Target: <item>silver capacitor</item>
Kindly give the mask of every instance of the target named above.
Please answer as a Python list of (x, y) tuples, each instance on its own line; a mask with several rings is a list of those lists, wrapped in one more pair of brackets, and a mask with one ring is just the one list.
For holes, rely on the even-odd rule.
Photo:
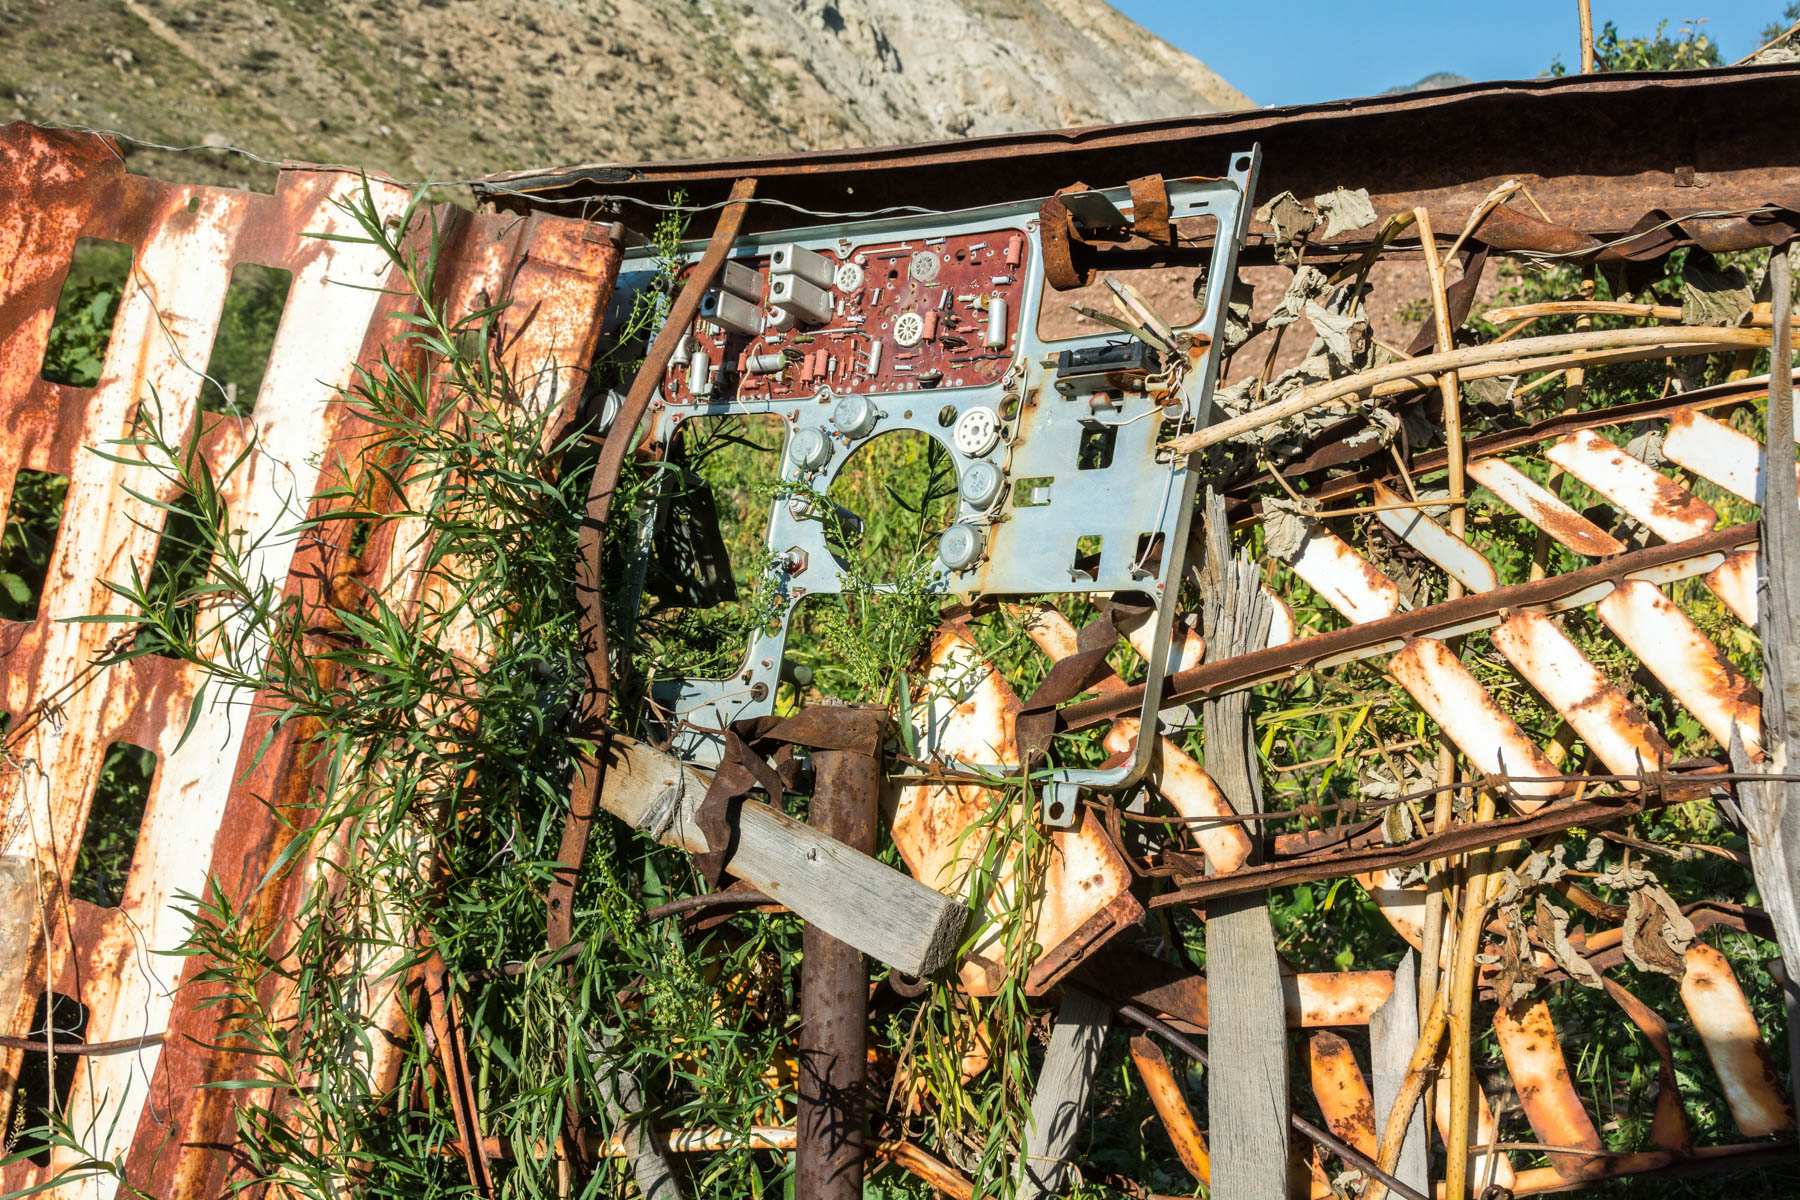
[(710, 362), (704, 350), (696, 349), (689, 360), (687, 384), (689, 392), (696, 397), (709, 396), (711, 389), (711, 381)]
[(991, 349), (997, 349), (1005, 346), (1007, 341), (1007, 304), (1005, 298), (996, 294), (989, 299), (985, 345)]
[(745, 366), (749, 372), (759, 374), (775, 374), (782, 370), (785, 365), (785, 356), (778, 351), (748, 355)]

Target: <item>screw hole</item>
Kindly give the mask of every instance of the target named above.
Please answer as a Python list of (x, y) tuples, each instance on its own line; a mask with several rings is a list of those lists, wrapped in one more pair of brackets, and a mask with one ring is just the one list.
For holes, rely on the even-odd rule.
[(1247, 156), (1243, 157), (1239, 157), (1236, 162), (1236, 169), (1239, 171), (1247, 171), (1250, 169), (1251, 161)]

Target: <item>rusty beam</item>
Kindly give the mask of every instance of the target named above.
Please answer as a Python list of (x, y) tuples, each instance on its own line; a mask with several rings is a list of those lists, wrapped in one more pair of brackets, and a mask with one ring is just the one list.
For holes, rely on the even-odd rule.
[[(1076, 179), (1103, 186), (1169, 170), (1171, 164), (1217, 161), (1254, 141), (1264, 152), (1260, 199), (1288, 190), (1305, 197), (1343, 187), (1367, 187), (1380, 214), (1427, 207), (1436, 225), (1457, 230), (1491, 189), (1510, 178), (1523, 182), (1578, 253), (1595, 239), (1633, 232), (1654, 208), (1678, 215), (1760, 206), (1797, 195), (1787, 164), (1800, 158), (1800, 133), (1789, 118), (1800, 67), (1758, 66), (1697, 71), (1613, 74), (1481, 83), (1423, 93), (883, 148), (852, 148), (706, 161), (590, 164), (496, 175), (476, 186), (483, 200), (520, 208), (582, 204), (613, 195), (663, 203), (677, 187), (700, 205), (720, 202), (735, 178), (756, 175), (764, 198), (827, 212), (864, 211), (895, 204), (962, 207), (1040, 197)], [(1758, 233), (1742, 220), (1711, 219), (1695, 232), (1727, 241)], [(766, 229), (796, 222), (790, 209), (759, 204), (750, 225)], [(655, 214), (628, 203), (618, 213), (643, 225)]]
[[(804, 930), (798, 1052), (797, 1158), (796, 1171), (798, 1194), (813, 1200), (856, 1200), (862, 1195), (869, 970), (861, 952), (808, 924)], [(815, 786), (809, 809), (810, 824), (863, 854), (875, 854), (881, 758), (848, 750), (823, 750), (815, 752)], [(885, 709), (855, 709), (856, 719), (880, 726), (887, 717)]]
[[(1400, 649), (1407, 641), (1424, 636), (1444, 636), (1496, 623), (1499, 615), (1510, 609), (1567, 607), (1565, 602), (1588, 591), (1635, 577), (1654, 577), (1686, 562), (1698, 562), (1755, 544), (1758, 534), (1756, 525), (1741, 525), (1713, 531), (1676, 544), (1662, 545), (1618, 556), (1603, 563), (1535, 581), (1500, 588), (1338, 629), (1175, 673), (1167, 679), (1162, 703), (1166, 706), (1247, 687), (1325, 665), (1379, 652), (1380, 648)], [(1069, 705), (1057, 711), (1057, 732), (1071, 732), (1110, 722), (1142, 705), (1141, 684)]]

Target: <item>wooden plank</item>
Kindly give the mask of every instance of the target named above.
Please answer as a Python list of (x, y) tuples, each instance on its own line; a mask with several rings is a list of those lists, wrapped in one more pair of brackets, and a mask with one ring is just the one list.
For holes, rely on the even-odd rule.
[[(829, 935), (906, 974), (916, 976), (931, 975), (948, 962), (962, 933), (967, 906), (761, 803), (747, 801), (740, 807), (736, 842), (725, 868)], [(693, 766), (620, 735), (610, 742), (611, 756), (600, 801), (602, 808), (663, 843), (695, 852), (706, 846), (694, 816), (711, 780)]]
[[(1370, 1021), (1371, 1057), (1371, 1083), (1378, 1129), (1385, 1129), (1388, 1116), (1399, 1093), (1419, 1035), (1419, 1015), (1417, 1009), (1417, 956), (1408, 950), (1394, 972), (1394, 989), (1387, 1003), (1375, 1012)], [(1427, 1192), (1429, 1182), (1428, 1147), (1423, 1106), (1416, 1107), (1408, 1123), (1394, 1174), (1403, 1182)]]
[[(1279, 963), (1265, 899), (1259, 894), (1227, 898), (1207, 906), (1206, 937), (1210, 1027), (1209, 1133), (1211, 1138), (1213, 1195), (1275, 1198), (1288, 1192), (1290, 1107), (1285, 1020)], [(1222, 499), (1209, 489), (1204, 506), (1206, 557), (1203, 587), (1204, 637), (1209, 661), (1245, 653), (1267, 645), (1271, 614), (1254, 565), (1231, 554)], [(1202, 705), (1207, 769), (1224, 798), (1240, 813), (1262, 810), (1260, 782), (1248, 718), (1248, 692), (1241, 691)]]
[(1060, 1191), (1112, 1017), (1111, 1007), (1103, 999), (1085, 990), (1071, 987), (1065, 990), (1036, 1084), (1025, 1154), (1019, 1166), (1019, 1196), (1026, 1200)]

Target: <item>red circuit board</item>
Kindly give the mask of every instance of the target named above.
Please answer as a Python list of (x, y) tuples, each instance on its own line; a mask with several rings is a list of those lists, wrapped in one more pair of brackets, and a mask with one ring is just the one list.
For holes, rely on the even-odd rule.
[[(702, 319), (694, 322), (686, 352), (672, 363), (664, 382), (664, 396), (677, 405), (704, 401), (807, 398), (825, 387), (838, 394), (907, 391), (923, 388), (991, 385), (1002, 379), (1016, 352), (1030, 241), (1020, 229), (856, 246), (845, 254), (822, 246), (816, 250), (839, 269), (831, 319), (815, 326), (801, 322), (782, 332), (769, 327), (756, 337), (730, 332)], [(711, 379), (711, 394), (697, 399), (689, 389), (690, 359), (696, 348), (706, 353)], [(988, 346), (989, 317), (996, 300), (1005, 306), (1002, 345)], [(765, 258), (737, 260), (756, 269), (765, 295), (770, 262)], [(766, 363), (779, 354), (781, 368), (776, 372), (750, 370), (753, 359)]]

